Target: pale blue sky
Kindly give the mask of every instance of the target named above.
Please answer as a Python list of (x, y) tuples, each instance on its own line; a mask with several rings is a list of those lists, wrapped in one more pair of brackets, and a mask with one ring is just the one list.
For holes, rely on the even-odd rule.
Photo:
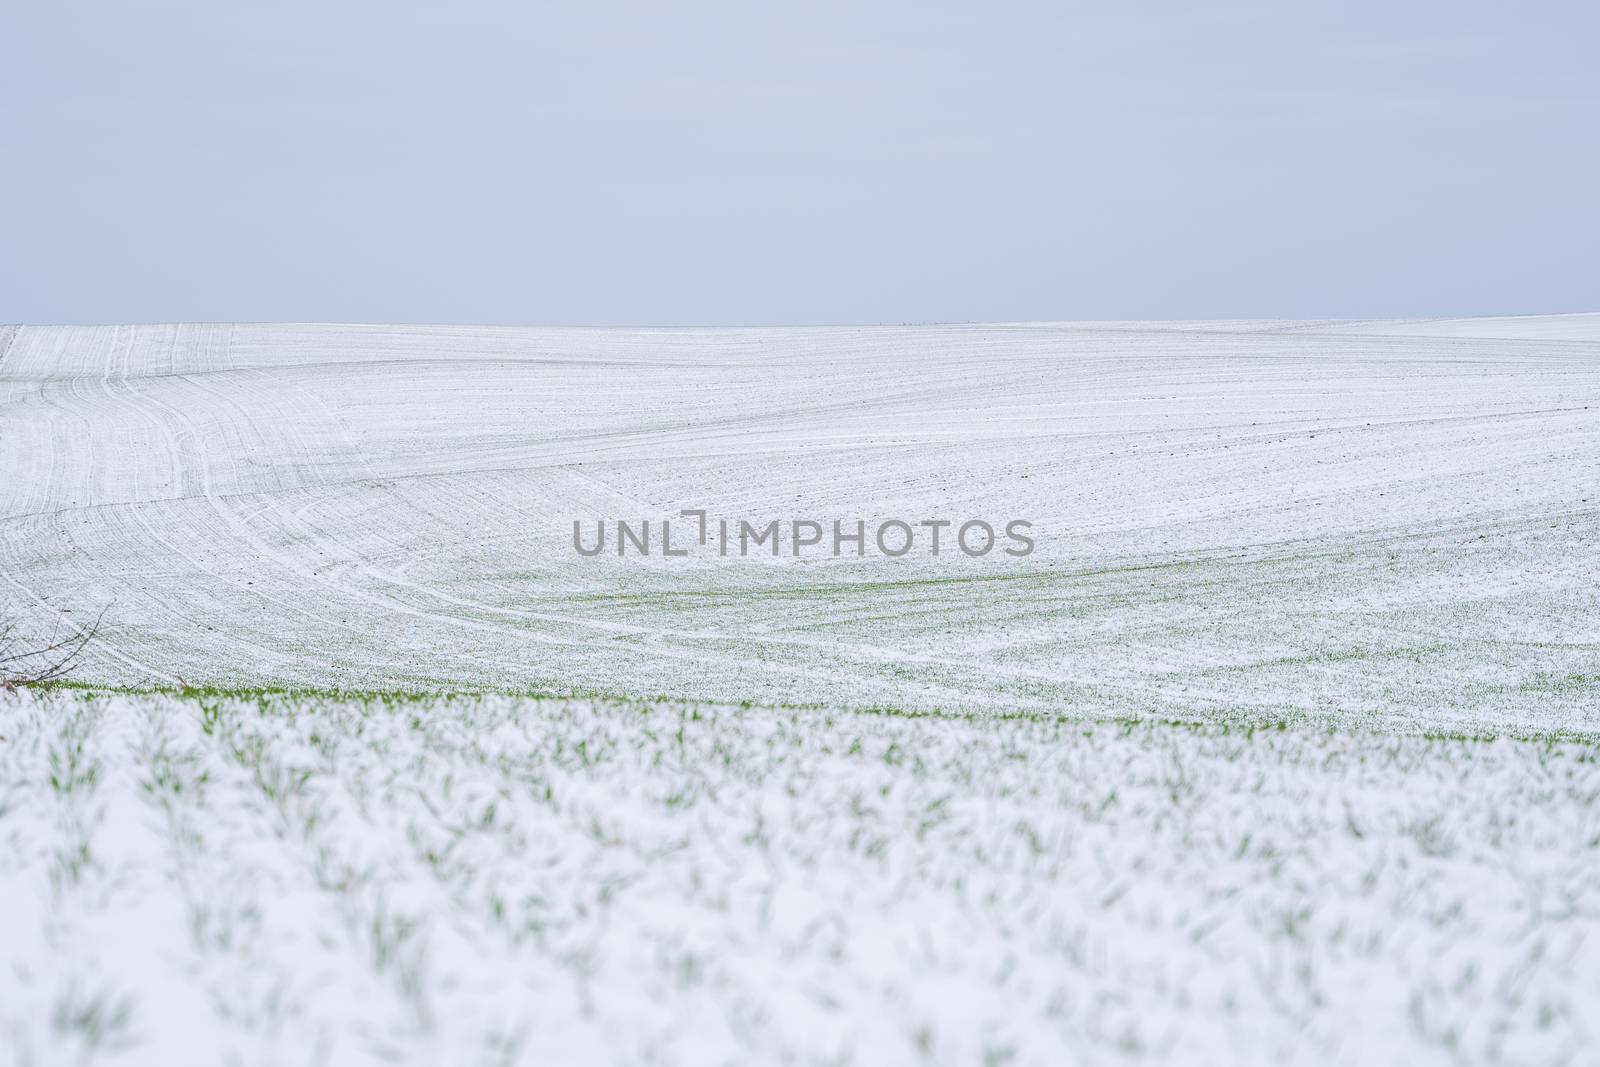
[(1600, 309), (1600, 16), (1594, 3), (1208, 3), (1160, 4), (806, 2), (789, 4), (440, 2), (0, 0), (0, 321), (307, 320), (680, 324), (1517, 313)]

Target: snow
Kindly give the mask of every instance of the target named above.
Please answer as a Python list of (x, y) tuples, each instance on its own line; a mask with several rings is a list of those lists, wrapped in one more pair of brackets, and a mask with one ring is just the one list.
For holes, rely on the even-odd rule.
[[(293, 325), (0, 327), (0, 612), (37, 629), (107, 613), (76, 677), (96, 690), (0, 695), (0, 1042), (19, 1062), (216, 1063), (1583, 1062), (1599, 1048), (1585, 1007), (1600, 998), (1600, 862), (1600, 315), (1467, 320), (1110, 323), (802, 329), (570, 329)], [(641, 557), (574, 553), (573, 520), (683, 520), (683, 508), (737, 521), (1030, 520), (1032, 555)]]
[[(69, 1063), (83, 1050), (126, 1049), (106, 1062), (152, 1063), (1009, 1063), (1114, 1062), (1369, 1063), (1576, 1062), (1596, 1049), (1592, 1006), (1600, 996), (1600, 766), (1593, 741), (1441, 738), (1307, 728), (949, 717), (498, 697), (381, 702), (67, 695), (0, 703), (1, 895), (12, 936), (0, 943), (0, 1039), (26, 1063)], [(71, 746), (82, 749), (77, 785), (52, 784)], [(85, 1024), (84, 1003), (122, 1023)], [(63, 874), (80, 841), (86, 862)]]
[[(0, 357), (0, 593), (31, 613), (110, 611), (86, 678), (104, 682), (528, 689), (845, 705), (1190, 713), (1217, 705), (1436, 724), (1593, 726), (1593, 692), (1541, 681), (1591, 674), (1600, 637), (1600, 325), (1594, 317), (1485, 321), (1482, 338), (1432, 336), (1435, 324), (1119, 324), (807, 329), (631, 330), (344, 326), (21, 327)], [(578, 558), (570, 545), (574, 519), (671, 519), (689, 507), (734, 519), (1031, 519), (1039, 544), (1033, 556), (761, 559)]]

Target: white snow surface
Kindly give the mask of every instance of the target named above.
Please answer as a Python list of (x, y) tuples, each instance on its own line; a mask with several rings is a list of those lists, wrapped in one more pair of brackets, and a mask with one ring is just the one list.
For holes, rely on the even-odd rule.
[(1593, 1063), (1600, 1038), (1600, 764), (1594, 739), (1440, 738), (1306, 727), (941, 716), (495, 697), (382, 702), (66, 695), (0, 699), (0, 1048), (17, 1064), (586, 1064)]
[[(897, 328), (629, 330), (368, 326), (0, 327), (0, 614), (36, 634), (106, 612), (72, 689), (0, 691), (0, 1065), (574, 1064), (1600, 1064), (1600, 316), (1467, 320), (1034, 324)], [(578, 557), (572, 520), (679, 518), (686, 507), (736, 519), (1032, 521), (1031, 556), (791, 557)]]
[[(1380, 323), (1125, 323), (802, 329), (540, 329), (463, 327), (190, 325), (7, 328), (0, 337), (0, 595), (31, 619), (109, 611), (83, 678), (113, 683), (531, 690), (783, 703), (1191, 716), (1226, 709), (1437, 725), (1589, 728), (1597, 719), (1592, 681), (1600, 636), (1600, 316)], [(691, 558), (579, 558), (571, 546), (573, 520), (671, 518), (687, 507), (736, 518), (1031, 520), (1038, 547), (1031, 557)]]

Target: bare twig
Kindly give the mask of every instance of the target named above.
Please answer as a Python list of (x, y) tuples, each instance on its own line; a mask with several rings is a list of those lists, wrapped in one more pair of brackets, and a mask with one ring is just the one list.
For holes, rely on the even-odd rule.
[(0, 620), (0, 690), (9, 691), (22, 687), (41, 684), (65, 677), (76, 665), (86, 648), (97, 636), (107, 609), (103, 608), (90, 625), (82, 627), (66, 627), (59, 615), (48, 639), (28, 643), (22, 636), (14, 620)]

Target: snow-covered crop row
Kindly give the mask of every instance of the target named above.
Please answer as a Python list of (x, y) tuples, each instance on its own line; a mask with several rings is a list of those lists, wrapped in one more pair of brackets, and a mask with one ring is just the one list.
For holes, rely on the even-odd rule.
[(1197, 726), (1034, 717), (928, 717), (657, 702), (92, 696), (60, 692), (0, 702), (0, 1043), (12, 1063), (284, 1064), (1181, 1063), (1579, 1063), (1593, 1056), (1600, 996), (1600, 760), (1593, 738), (1431, 737), (1233, 720)]

